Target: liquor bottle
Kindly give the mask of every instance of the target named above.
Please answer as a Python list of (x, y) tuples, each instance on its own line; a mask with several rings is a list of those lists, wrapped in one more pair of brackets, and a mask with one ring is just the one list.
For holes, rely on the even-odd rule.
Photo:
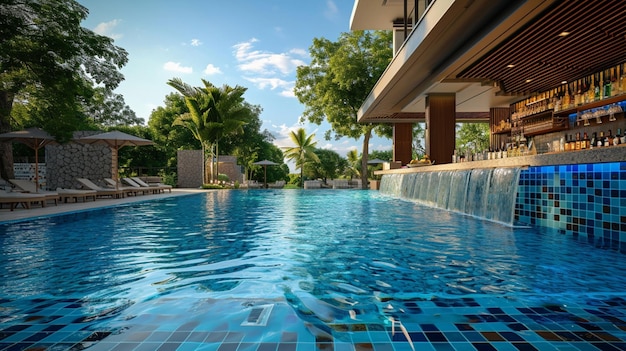
[(570, 99), (571, 93), (570, 84), (568, 84), (566, 90), (562, 93), (564, 93), (562, 98), (561, 100), (560, 109), (561, 109), (565, 110), (570, 108), (571, 101)]
[(608, 135), (605, 137), (604, 144), (605, 147), (613, 146), (613, 140), (612, 131), (610, 128), (608, 131)]
[(612, 68), (611, 81), (611, 96), (617, 96), (619, 93), (619, 82), (617, 77), (618, 77), (619, 66)]
[(602, 98), (604, 99), (608, 98), (612, 96), (611, 89), (612, 87), (611, 78), (607, 70), (604, 73), (604, 90), (602, 94)]
[(626, 94), (626, 64), (622, 64), (621, 68), (620, 83), (620, 94)]
[(620, 140), (620, 144), (626, 144), (626, 130), (621, 136)]
[(593, 89), (589, 89), (594, 91), (593, 92), (593, 99), (589, 102), (594, 101), (599, 101), (601, 98), (601, 85), (602, 87), (601, 76), (597, 73), (594, 77)]
[(594, 93), (595, 89), (594, 80), (592, 76), (591, 81), (591, 83), (587, 86), (589, 87), (586, 92), (586, 94), (585, 103), (589, 103), (594, 101)]
[(617, 131), (616, 135), (613, 140), (613, 145), (616, 146), (620, 144), (621, 142), (622, 135), (621, 134), (621, 128), (617, 128)]
[(581, 149), (589, 149), (590, 147), (590, 141), (587, 132), (584, 132), (584, 135), (581, 144)]
[(563, 145), (564, 147), (564, 151), (569, 151), (571, 150), (570, 146), (569, 138), (567, 134), (565, 134)]
[(599, 147), (603, 147), (604, 143), (604, 132), (602, 131), (601, 130), (597, 139), (596, 146)]
[(577, 132), (576, 137), (575, 146), (575, 150), (581, 150), (581, 137), (580, 132)]
[(597, 133), (595, 132), (593, 132), (590, 144), (590, 149), (593, 149), (597, 144)]
[(580, 106), (581, 104), (581, 86), (579, 82), (577, 80), (574, 85), (574, 93), (575, 91), (574, 100), (574, 107)]

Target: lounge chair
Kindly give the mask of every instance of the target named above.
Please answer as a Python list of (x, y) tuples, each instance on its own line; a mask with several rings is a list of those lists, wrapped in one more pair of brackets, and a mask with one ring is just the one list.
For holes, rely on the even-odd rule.
[(37, 190), (36, 184), (28, 180), (9, 179), (9, 182), (15, 186), (21, 192), (25, 193), (29, 193), (41, 195), (46, 197), (46, 201), (53, 201), (56, 206), (60, 198), (59, 194), (56, 192), (44, 190), (41, 189)]
[(16, 208), (21, 204), (25, 209), (30, 209), (32, 204), (39, 203), (45, 208), (47, 199), (45, 195), (27, 193), (13, 192), (0, 192), (0, 208), (5, 204), (10, 204), (10, 210), (12, 211)]
[(97, 185), (90, 180), (85, 178), (76, 178), (77, 181), (84, 187), (88, 189), (92, 190), (96, 192), (96, 197), (100, 197), (123, 198), (125, 193), (125, 192), (121, 190), (111, 189), (104, 188)]
[(61, 201), (67, 203), (69, 199), (73, 199), (75, 203), (80, 199), (85, 202), (89, 199), (93, 199), (93, 201), (96, 201), (97, 192), (92, 190), (69, 189), (61, 188), (57, 188), (56, 192), (59, 194)]
[(268, 184), (268, 187), (271, 188), (276, 189), (280, 189), (284, 187), (286, 183), (284, 180), (279, 180), (281, 181), (275, 181), (277, 182)]
[(108, 184), (111, 189), (121, 190), (125, 192), (127, 195), (130, 195), (137, 196), (140, 192), (142, 195), (148, 192), (141, 188), (137, 188), (132, 186), (125, 186), (111, 178), (104, 178), (104, 181)]
[(143, 181), (141, 178), (137, 177), (130, 177), (134, 182), (138, 184), (142, 187), (155, 188), (160, 189), (158, 190), (163, 192), (168, 189), (171, 194), (172, 187), (173, 186), (165, 184), (159, 183), (151, 183), (149, 184)]
[(128, 178), (122, 178), (122, 181), (129, 186), (137, 189), (141, 189), (146, 192), (152, 193), (153, 194), (157, 194), (163, 191), (164, 190), (156, 187), (143, 187), (133, 180), (134, 179)]

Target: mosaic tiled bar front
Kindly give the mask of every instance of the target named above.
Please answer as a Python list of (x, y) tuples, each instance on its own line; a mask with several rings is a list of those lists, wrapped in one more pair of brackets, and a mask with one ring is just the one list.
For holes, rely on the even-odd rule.
[(620, 162), (542, 166), (533, 166), (521, 171), (515, 211), (515, 219), (517, 223), (558, 229), (562, 232), (600, 247), (614, 249), (626, 254), (626, 161)]

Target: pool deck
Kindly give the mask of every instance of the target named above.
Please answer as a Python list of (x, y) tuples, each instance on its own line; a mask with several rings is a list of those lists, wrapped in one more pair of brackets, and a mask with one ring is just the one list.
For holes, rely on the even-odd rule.
[(27, 209), (21, 206), (12, 211), (6, 207), (0, 208), (0, 224), (4, 222), (18, 221), (45, 216), (69, 213), (99, 208), (116, 206), (135, 202), (146, 201), (188, 195), (196, 193), (209, 191), (211, 190), (184, 188), (174, 188), (171, 193), (167, 192), (158, 194), (153, 194), (133, 196), (129, 196), (120, 199), (100, 198), (95, 201), (84, 201), (69, 203), (62, 203), (60, 202), (56, 205), (49, 203), (44, 207), (37, 205)]

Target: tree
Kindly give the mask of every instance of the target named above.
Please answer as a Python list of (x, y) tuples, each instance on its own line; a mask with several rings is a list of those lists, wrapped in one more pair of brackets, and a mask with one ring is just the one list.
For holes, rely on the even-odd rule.
[(182, 94), (189, 112), (181, 114), (174, 120), (173, 125), (180, 125), (189, 129), (197, 140), (201, 143), (205, 162), (208, 155), (211, 159), (211, 169), (210, 180), (205, 173), (203, 179), (206, 184), (217, 179), (218, 168), (213, 166), (213, 161), (219, 153), (218, 144), (222, 137), (229, 134), (243, 132), (242, 126), (250, 119), (253, 113), (244, 102), (243, 95), (247, 89), (239, 86), (233, 87), (226, 85), (221, 88), (216, 87), (206, 80), (202, 80), (204, 87), (193, 87), (185, 83), (180, 78), (173, 78), (166, 83)]
[(351, 179), (354, 177), (360, 177), (360, 159), (358, 155), (358, 153), (356, 149), (351, 149), (347, 154), (347, 159), (348, 165), (346, 169), (346, 175)]
[(307, 136), (306, 131), (302, 128), (300, 128), (296, 131), (291, 131), (290, 138), (296, 146), (290, 147), (284, 147), (284, 153), (286, 158), (295, 162), (296, 168), (300, 168), (301, 187), (303, 186), (304, 166), (310, 162), (319, 162), (319, 158), (315, 153), (315, 145), (318, 143), (312, 139), (316, 136), (313, 134)]
[(195, 138), (190, 130), (186, 128), (179, 128), (173, 125), (174, 120), (180, 115), (189, 112), (183, 96), (177, 93), (171, 93), (166, 96), (164, 102), (166, 106), (160, 106), (152, 111), (148, 122), (148, 126), (151, 132), (155, 146), (164, 151), (167, 156), (167, 167), (176, 166), (177, 150), (196, 150), (202, 147), (200, 142)]
[(116, 126), (122, 126), (143, 125), (143, 119), (136, 116), (135, 112), (126, 104), (122, 95), (113, 93), (113, 92), (102, 87), (95, 87), (92, 99), (85, 102), (85, 111), (88, 117), (92, 119), (93, 123), (98, 125), (107, 127)]
[[(391, 127), (387, 124), (357, 123), (357, 112), (371, 90), (392, 59), (392, 33), (388, 31), (355, 31), (341, 34), (336, 43), (323, 38), (315, 38), (309, 50), (312, 58), (310, 65), (298, 67), (294, 91), (299, 101), (306, 106), (302, 118), (319, 125), (325, 118), (330, 124), (337, 139), (344, 136), (357, 139), (363, 136), (361, 169), (367, 169), (367, 158), (370, 137), (373, 131), (382, 136), (391, 136)], [(367, 189), (367, 172), (361, 172), (362, 186)], [(327, 132), (326, 139), (330, 139), (331, 135)]]
[[(68, 140), (84, 115), (80, 113), (82, 109), (80, 99), (89, 99), (93, 93), (92, 83), (100, 84), (108, 90), (112, 90), (124, 79), (119, 70), (127, 61), (127, 51), (113, 44), (113, 39), (98, 35), (80, 25), (87, 15), (89, 10), (74, 0), (5, 0), (0, 3), (2, 22), (0, 29), (0, 132), (7, 132), (11, 130), (11, 112), (15, 98), (20, 95), (23, 101), (37, 99), (48, 103), (40, 105), (45, 108), (42, 115), (46, 117), (41, 126), (60, 140)], [(4, 178), (13, 178), (12, 148), (10, 143), (0, 143), (0, 175)]]
[(347, 161), (334, 151), (325, 149), (315, 149), (315, 153), (321, 162), (315, 163), (308, 163), (305, 167), (305, 173), (313, 178), (322, 178), (325, 184), (329, 178), (334, 179), (343, 173), (347, 165)]
[(488, 123), (463, 123), (457, 126), (457, 132), (456, 147), (458, 150), (471, 151), (476, 152), (485, 150), (489, 148), (490, 143), (489, 139), (490, 131)]

